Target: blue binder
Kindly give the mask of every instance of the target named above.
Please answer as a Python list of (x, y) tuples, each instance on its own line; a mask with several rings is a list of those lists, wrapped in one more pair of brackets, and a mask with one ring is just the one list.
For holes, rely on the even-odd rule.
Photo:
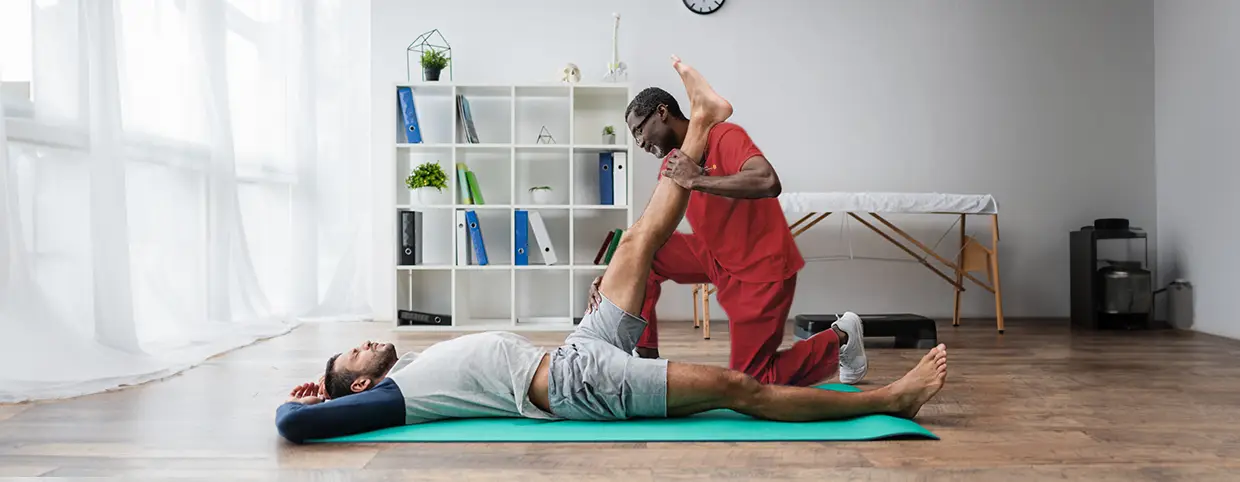
[(480, 226), (476, 212), (469, 209), (466, 213), (467, 226), (476, 261), (478, 265), (487, 265), (488, 261), (486, 249), (481, 232)]
[(524, 210), (516, 210), (514, 216), (514, 265), (528, 265), (529, 262), (528, 251), (529, 253), (528, 230), (529, 223), (528, 218), (528, 212)]
[(422, 137), (412, 91), (410, 87), (398, 87), (398, 96), (405, 133), (407, 143), (422, 143)]
[(599, 189), (600, 199), (599, 204), (604, 205), (614, 205), (614, 192), (613, 169), (614, 161), (612, 152), (603, 152), (599, 154)]

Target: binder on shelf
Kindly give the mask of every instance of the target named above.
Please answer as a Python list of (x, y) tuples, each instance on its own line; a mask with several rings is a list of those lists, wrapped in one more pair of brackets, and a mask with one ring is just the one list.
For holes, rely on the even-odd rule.
[(604, 264), (609, 264), (620, 241), (623, 234), (623, 230), (618, 228), (613, 231), (614, 235), (611, 240), (611, 242), (608, 246), (605, 256), (604, 260)]
[(533, 211), (529, 213), (529, 223), (534, 232), (535, 239), (539, 247), (543, 257), (544, 264), (549, 266), (555, 264), (558, 259), (542, 218), (539, 212)]
[(456, 216), (456, 245), (455, 258), (457, 266), (466, 266), (470, 265), (469, 234), (467, 226), (466, 212), (457, 210), (455, 214)]
[(603, 152), (599, 154), (599, 174), (598, 178), (599, 186), (599, 196), (600, 194), (599, 204), (604, 205), (609, 205), (613, 204), (613, 157), (611, 152)]
[(463, 163), (457, 163), (456, 167), (457, 171), (458, 191), (460, 199), (460, 204), (474, 204), (473, 198), (467, 174), (468, 170), (467, 166)]
[(627, 191), (627, 173), (626, 169), (627, 159), (627, 153), (623, 152), (615, 152), (613, 159), (613, 193), (614, 205), (621, 206), (628, 206)]
[(597, 253), (593, 261), (594, 264), (597, 265), (603, 264), (604, 257), (609, 247), (612, 240), (615, 235), (615, 231), (609, 231), (606, 236)]
[(473, 171), (467, 169), (465, 172), (470, 189), (471, 196), (474, 204), (479, 205), (485, 204), (480, 186), (479, 185), (476, 176)]
[(459, 118), (459, 124), (462, 128), (462, 131), (465, 135), (467, 143), (476, 144), (480, 142), (472, 117), (468, 101), (464, 95), (459, 94), (456, 96)]
[(522, 210), (514, 210), (514, 265), (524, 266), (529, 264), (528, 250), (529, 246), (528, 241), (528, 232), (529, 220), (528, 211)]
[(476, 212), (472, 210), (466, 210), (465, 213), (467, 228), (469, 232), (469, 239), (472, 246), (472, 251), (476, 260), (478, 265), (488, 265), (488, 261), (487, 252)]
[(420, 325), (447, 326), (452, 324), (452, 317), (449, 315), (430, 313), (403, 309), (398, 311), (398, 326)]
[(423, 213), (416, 211), (401, 211), (399, 220), (400, 230), (400, 242), (399, 265), (404, 266), (423, 265), (423, 248), (422, 244), (423, 230)]
[(422, 143), (422, 137), (412, 90), (410, 87), (398, 87), (398, 99), (402, 117), (403, 125), (405, 132), (405, 138), (407, 143)]

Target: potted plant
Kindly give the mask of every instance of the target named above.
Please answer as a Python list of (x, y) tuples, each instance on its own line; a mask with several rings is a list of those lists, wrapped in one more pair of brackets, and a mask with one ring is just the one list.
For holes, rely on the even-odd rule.
[(603, 136), (602, 136), (604, 144), (615, 144), (615, 137), (614, 126), (608, 125), (603, 128)]
[(423, 68), (425, 79), (429, 81), (438, 81), (442, 70), (448, 65), (449, 59), (441, 52), (432, 49), (428, 49), (422, 53), (421, 64)]
[(550, 204), (554, 204), (553, 193), (551, 186), (537, 186), (529, 188), (534, 204), (540, 204), (545, 205)]
[(442, 203), (444, 191), (447, 187), (447, 176), (437, 161), (433, 163), (427, 162), (416, 167), (410, 175), (406, 178), (405, 182), (410, 191), (411, 203), (426, 205)]

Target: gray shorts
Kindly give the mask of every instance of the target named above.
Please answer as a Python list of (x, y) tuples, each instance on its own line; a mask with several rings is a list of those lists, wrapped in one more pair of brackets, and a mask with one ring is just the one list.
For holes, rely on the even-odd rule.
[(572, 420), (621, 420), (633, 418), (652, 418), (667, 417), (667, 361), (659, 359), (642, 359), (631, 354), (647, 323), (639, 317), (625, 312), (603, 296), (598, 309), (586, 316), (561, 347), (552, 352), (549, 370), (549, 399), (551, 411), (557, 416)]

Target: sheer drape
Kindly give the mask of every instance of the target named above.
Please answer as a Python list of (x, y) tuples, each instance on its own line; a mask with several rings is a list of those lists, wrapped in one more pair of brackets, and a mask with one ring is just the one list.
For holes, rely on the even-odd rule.
[(302, 318), (361, 319), (371, 316), (369, 279), (368, 138), (365, 128), (368, 102), (368, 5), (350, 0), (64, 0), (34, 3), (33, 118), (8, 121), (15, 128), (0, 134), (0, 260), (0, 402), (72, 396), (167, 376), (221, 352), (288, 331)]

